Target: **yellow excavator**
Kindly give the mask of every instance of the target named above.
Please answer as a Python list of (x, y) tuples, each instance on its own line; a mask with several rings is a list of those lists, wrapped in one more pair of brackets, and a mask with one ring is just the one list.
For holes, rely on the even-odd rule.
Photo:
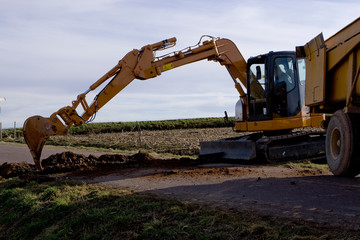
[[(157, 58), (155, 52), (172, 47), (176, 44), (176, 38), (171, 38), (157, 43), (144, 46), (140, 50), (135, 49), (126, 54), (114, 67), (77, 97), (70, 106), (63, 107), (47, 118), (36, 116), (31, 117), (26, 120), (23, 127), (24, 137), (38, 169), (42, 169), (41, 162), (41, 152), (46, 141), (50, 136), (65, 134), (72, 125), (79, 126), (86, 123), (93, 118), (100, 109), (123, 89), (135, 79), (144, 80), (156, 77), (169, 70), (201, 60), (215, 61), (226, 67), (233, 81), (240, 98), (236, 105), (235, 122), (234, 130), (240, 132), (256, 132), (239, 138), (200, 143), (200, 155), (220, 154), (225, 158), (250, 160), (262, 156), (271, 161), (313, 156), (324, 153), (324, 138), (322, 133), (302, 131), (291, 132), (292, 129), (308, 127), (319, 127), (324, 120), (324, 115), (320, 113), (311, 114), (304, 104), (304, 78), (305, 70), (304, 61), (298, 61), (295, 51), (272, 52), (251, 58), (246, 62), (236, 46), (231, 40), (207, 36), (203, 36), (197, 45), (158, 57)], [(87, 102), (86, 95), (106, 82), (108, 83), (98, 93), (91, 104)], [(83, 113), (77, 112), (82, 107)], [(204, 37), (209, 38), (203, 41)]]
[[(135, 79), (144, 80), (156, 77), (171, 69), (202, 60), (215, 61), (226, 67), (233, 81), (240, 97), (235, 107), (235, 131), (249, 133), (239, 137), (207, 142), (200, 142), (200, 155), (213, 155), (225, 158), (250, 160), (257, 158), (264, 158), (271, 162), (292, 159), (316, 157), (325, 153), (330, 170), (336, 175), (345, 176), (355, 176), (360, 173), (360, 17), (325, 41), (321, 33), (304, 46), (296, 47), (296, 51), (271, 52), (251, 58), (246, 62), (234, 43), (228, 39), (216, 38), (208, 36), (209, 40), (201, 41), (194, 46), (158, 57), (154, 53), (174, 46), (176, 42), (175, 38), (144, 46), (140, 50), (134, 49), (124, 56), (119, 63), (75, 99), (71, 105), (60, 109), (48, 118), (33, 116), (26, 120), (23, 128), (25, 140), (30, 150), (37, 168), (41, 170), (41, 153), (47, 138), (54, 135), (66, 134), (71, 125), (79, 126), (92, 120), (100, 109), (131, 82)], [(107, 81), (106, 85), (96, 96), (90, 106), (86, 100), (86, 95)], [(323, 130), (306, 130), (306, 127), (319, 127), (326, 128), (326, 137)], [(83, 111), (82, 115), (77, 112), (81, 105)]]

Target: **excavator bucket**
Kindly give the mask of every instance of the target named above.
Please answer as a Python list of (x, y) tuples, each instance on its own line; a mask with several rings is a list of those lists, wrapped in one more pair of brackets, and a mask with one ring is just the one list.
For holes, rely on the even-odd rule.
[(49, 118), (45, 118), (40, 116), (35, 116), (28, 118), (25, 122), (23, 128), (23, 133), (25, 141), (27, 144), (29, 148), (35, 164), (38, 169), (42, 170), (41, 162), (40, 159), (43, 147), (48, 137), (51, 135), (50, 122)]

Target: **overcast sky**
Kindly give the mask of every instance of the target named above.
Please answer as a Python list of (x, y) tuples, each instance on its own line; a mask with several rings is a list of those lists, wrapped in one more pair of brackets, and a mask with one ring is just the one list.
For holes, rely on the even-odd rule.
[[(278, 50), (294, 50), (296, 46), (304, 44), (322, 31), (326, 39), (360, 16), (360, 1), (354, 0), (291, 1), (217, 0), (182, 1), (108, 0), (0, 0), (0, 97), (6, 97), (6, 102), (0, 102), (1, 111), (0, 120), (5, 128), (11, 127), (15, 120), (20, 127), (28, 116), (37, 115), (48, 117), (60, 108), (71, 104), (78, 94), (87, 90), (89, 86), (110, 69), (129, 51), (171, 37), (177, 37), (177, 45), (170, 51), (179, 50), (197, 43), (203, 34), (232, 39), (246, 59), (252, 56)], [(135, 80), (98, 112), (95, 122), (108, 122), (154, 120), (222, 116), (225, 109), (232, 117), (238, 96), (232, 81), (225, 68), (214, 62), (203, 61), (165, 72), (159, 77), (145, 81)], [(93, 95), (87, 101), (92, 102)]]

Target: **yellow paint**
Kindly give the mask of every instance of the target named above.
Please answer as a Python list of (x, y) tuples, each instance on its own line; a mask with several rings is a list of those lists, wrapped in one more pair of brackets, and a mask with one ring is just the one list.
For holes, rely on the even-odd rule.
[(163, 67), (163, 71), (165, 71), (170, 70), (174, 68), (174, 64), (172, 63), (167, 64), (163, 65), (162, 69)]
[(271, 120), (262, 121), (244, 122), (235, 122), (235, 130), (242, 132), (268, 131), (279, 130), (292, 129), (306, 127), (320, 127), (322, 122), (324, 119), (324, 114), (315, 114), (310, 117), (299, 117), (279, 118), (275, 118)]

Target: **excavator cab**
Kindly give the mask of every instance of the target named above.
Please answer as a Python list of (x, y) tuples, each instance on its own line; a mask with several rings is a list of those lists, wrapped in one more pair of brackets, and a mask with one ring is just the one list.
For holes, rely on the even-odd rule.
[[(258, 158), (265, 159), (272, 163), (294, 159), (317, 157), (324, 155), (324, 142), (323, 131), (304, 131), (292, 132), (291, 130), (296, 128), (313, 127), (318, 127), (324, 119), (323, 115), (312, 115), (307, 111), (302, 111), (302, 107), (304, 91), (301, 87), (298, 63), (296, 57), (295, 52), (285, 51), (280, 52), (271, 52), (248, 59), (247, 64), (247, 78), (246, 85), (247, 87), (246, 100), (240, 99), (236, 105), (235, 110), (235, 131), (248, 133), (238, 137), (221, 139), (214, 141), (208, 141), (200, 142), (200, 156), (205, 156), (214, 155), (229, 159), (233, 159), (250, 160)], [(236, 117), (241, 115), (245, 112), (247, 113), (244, 118)]]
[(297, 70), (296, 57), (295, 52), (270, 52), (270, 53), (251, 58), (248, 61), (247, 77), (248, 95), (248, 102), (249, 112), (248, 121), (260, 121), (271, 120), (275, 118), (294, 117), (301, 111), (301, 107), (299, 83), (299, 78)]

